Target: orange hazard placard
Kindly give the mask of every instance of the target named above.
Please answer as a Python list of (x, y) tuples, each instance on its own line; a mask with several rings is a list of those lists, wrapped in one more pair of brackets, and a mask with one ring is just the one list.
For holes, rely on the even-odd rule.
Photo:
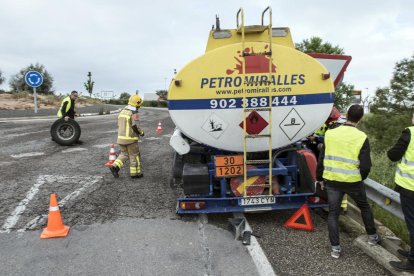
[(242, 175), (244, 174), (243, 169), (244, 159), (243, 155), (235, 155), (233, 156), (216, 156), (216, 177), (229, 177)]

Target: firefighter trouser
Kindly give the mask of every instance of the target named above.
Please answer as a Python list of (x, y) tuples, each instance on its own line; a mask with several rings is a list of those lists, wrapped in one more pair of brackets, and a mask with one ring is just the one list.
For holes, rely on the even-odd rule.
[(346, 211), (347, 209), (348, 200), (347, 199), (347, 194), (344, 194), (341, 204), (341, 208)]
[(141, 174), (141, 169), (140, 154), (138, 144), (138, 142), (134, 142), (134, 143), (126, 145), (119, 145), (121, 150), (121, 154), (118, 157), (114, 162), (114, 163), (117, 167), (122, 168), (127, 160), (129, 160), (130, 164), (130, 174), (131, 176), (135, 176)]

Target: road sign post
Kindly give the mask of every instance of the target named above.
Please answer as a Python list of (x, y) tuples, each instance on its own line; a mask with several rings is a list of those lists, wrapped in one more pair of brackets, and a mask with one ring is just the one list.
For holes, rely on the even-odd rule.
[(34, 112), (37, 113), (37, 99), (36, 88), (42, 85), (43, 83), (43, 76), (39, 72), (31, 70), (26, 73), (24, 78), (27, 85), (33, 88), (34, 100)]

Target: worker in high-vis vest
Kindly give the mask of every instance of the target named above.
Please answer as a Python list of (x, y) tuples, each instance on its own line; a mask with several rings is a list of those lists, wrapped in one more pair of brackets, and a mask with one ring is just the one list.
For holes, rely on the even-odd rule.
[[(391, 161), (399, 161), (395, 175), (396, 190), (400, 195), (401, 206), (410, 236), (410, 243), (411, 249), (407, 251), (399, 249), (398, 252), (402, 256), (407, 258), (407, 260), (403, 262), (391, 261), (390, 265), (400, 270), (409, 271), (414, 271), (414, 135), (414, 126), (412, 126), (405, 129), (396, 143), (387, 153), (388, 157)], [(411, 121), (414, 124), (414, 114)]]
[(60, 118), (64, 118), (65, 121), (68, 121), (69, 118), (75, 119), (74, 118), (76, 114), (75, 109), (75, 102), (78, 97), (78, 92), (76, 91), (72, 91), (71, 94), (63, 99), (60, 107), (58, 111), (57, 116)]
[(341, 202), (344, 194), (349, 195), (355, 202), (361, 211), (362, 218), (368, 235), (368, 244), (375, 245), (380, 241), (380, 237), (377, 233), (374, 222), (374, 218), (366, 195), (363, 180), (367, 178), (371, 168), (370, 149), (369, 143), (366, 134), (356, 128), (357, 123), (362, 119), (364, 113), (362, 105), (352, 105), (348, 110), (345, 124), (326, 131), (324, 139), (324, 144), (321, 150), (318, 161), (316, 178), (319, 185), (327, 189), (329, 207), (328, 224), (329, 237), (331, 245), (331, 256), (335, 258), (339, 258), (342, 250), (340, 245), (338, 221), (341, 210)]
[(142, 105), (143, 101), (139, 95), (133, 95), (129, 98), (128, 105), (118, 114), (118, 135), (117, 142), (120, 146), (121, 152), (117, 159), (114, 162), (110, 169), (115, 178), (119, 178), (119, 171), (125, 164), (129, 160), (131, 178), (139, 178), (143, 177), (141, 170), (141, 162), (138, 144), (139, 139), (144, 136), (144, 131), (139, 128), (137, 124), (139, 120), (138, 108)]
[[(322, 126), (314, 132), (314, 135), (319, 136), (318, 140), (324, 139), (325, 134), (328, 129), (332, 129), (337, 127), (345, 123), (346, 122), (346, 118), (342, 115), (341, 114), (335, 106), (332, 109), (330, 114), (328, 118)], [(344, 195), (341, 204), (342, 211), (345, 215), (346, 214), (348, 205), (347, 195), (345, 193)], [(323, 143), (318, 143), (317, 146), (318, 151), (315, 150), (315, 154), (318, 159), (319, 156), (319, 152), (322, 147)]]

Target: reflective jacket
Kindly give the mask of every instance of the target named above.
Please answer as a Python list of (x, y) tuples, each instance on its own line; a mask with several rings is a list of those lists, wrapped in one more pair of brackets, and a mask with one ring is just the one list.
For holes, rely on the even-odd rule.
[(349, 183), (358, 182), (362, 180), (361, 174), (359, 168), (360, 165), (359, 156), (362, 146), (367, 138), (366, 134), (354, 127), (345, 125), (329, 130), (325, 133), (325, 154), (323, 162), (324, 171), (323, 172), (323, 178), (328, 180)]
[(398, 163), (395, 176), (395, 183), (400, 186), (404, 188), (409, 190), (414, 191), (414, 146), (413, 137), (414, 127), (409, 127), (410, 135), (411, 135), (409, 144), (400, 162)]
[[(65, 114), (70, 110), (72, 101), (71, 100), (70, 96), (66, 96), (68, 97), (65, 97), (62, 101), (61, 105), (58, 111), (57, 116), (60, 118), (64, 117), (62, 116)], [(62, 107), (63, 107), (65, 103), (67, 103), (66, 106), (65, 111), (64, 109), (64, 113), (63, 115), (62, 112)]]
[(323, 124), (320, 128), (315, 131), (314, 133), (319, 136), (324, 136), (328, 128), (326, 124)]
[(118, 136), (117, 143), (119, 144), (126, 145), (131, 144), (139, 140), (138, 134), (132, 129), (132, 126), (135, 125), (135, 121), (133, 121), (132, 117), (133, 113), (131, 110), (127, 109), (123, 109), (118, 116)]

